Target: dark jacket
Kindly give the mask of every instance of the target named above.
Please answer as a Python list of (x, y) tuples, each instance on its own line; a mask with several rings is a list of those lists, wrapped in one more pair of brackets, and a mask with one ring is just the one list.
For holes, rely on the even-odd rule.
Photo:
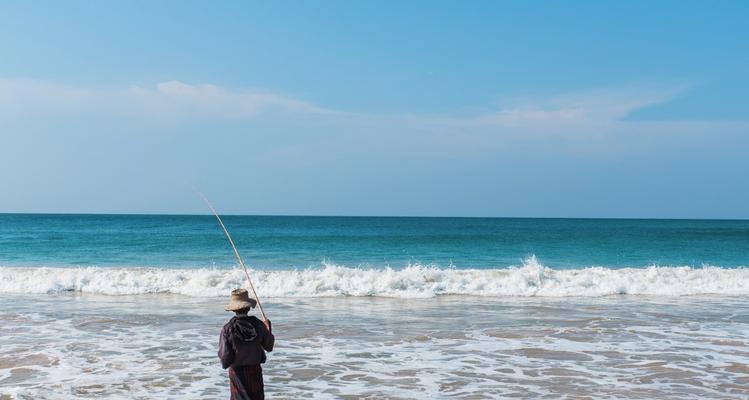
[(266, 356), (265, 351), (272, 351), (274, 344), (274, 336), (265, 326), (261, 320), (254, 316), (238, 316), (233, 318), (223, 327), (220, 338), (218, 355), (223, 368), (244, 366), (251, 365), (258, 365), (266, 361)]

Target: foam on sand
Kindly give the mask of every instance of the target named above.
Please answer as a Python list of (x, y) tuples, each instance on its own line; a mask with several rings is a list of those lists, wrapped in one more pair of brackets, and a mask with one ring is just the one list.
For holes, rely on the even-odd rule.
[[(447, 295), (500, 296), (601, 296), (621, 294), (674, 296), (708, 294), (749, 295), (749, 268), (725, 268), (710, 266), (700, 268), (651, 266), (643, 268), (627, 268), (615, 269), (603, 267), (557, 270), (543, 266), (532, 256), (522, 266), (496, 269), (463, 269), (416, 265), (410, 265), (402, 269), (382, 268), (353, 268), (328, 264), (323, 267), (298, 270), (252, 271), (257, 290), (265, 297), (372, 296), (407, 298)], [(107, 268), (97, 267), (63, 268), (0, 267), (0, 293), (51, 293), (69, 291), (110, 295), (131, 295), (157, 293), (169, 293), (203, 297), (226, 296), (232, 288), (244, 286), (244, 274), (238, 269), (209, 269)]]

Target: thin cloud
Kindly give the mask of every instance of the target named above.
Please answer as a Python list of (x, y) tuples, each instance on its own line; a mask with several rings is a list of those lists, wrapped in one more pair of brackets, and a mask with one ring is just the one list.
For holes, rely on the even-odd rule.
[(494, 111), (487, 111), (477, 115), (462, 117), (447, 117), (443, 116), (419, 117), (422, 121), (440, 124), (449, 124), (514, 128), (518, 127), (552, 129), (556, 127), (584, 126), (590, 124), (610, 123), (622, 120), (635, 111), (647, 107), (667, 102), (686, 92), (690, 88), (686, 85), (662, 86), (657, 87), (640, 85), (615, 87), (575, 92), (543, 98), (519, 99), (505, 102)]
[(250, 119), (264, 113), (285, 112), (307, 114), (331, 114), (335, 112), (306, 101), (278, 93), (255, 91), (235, 91), (208, 84), (196, 85), (187, 84), (179, 81), (171, 81), (159, 83), (154, 87), (132, 86), (125, 88), (91, 88), (53, 83), (45, 81), (17, 79), (0, 79), (0, 113), (6, 114), (5, 118), (10, 118), (14, 115), (75, 113), (86, 114), (90, 113), (111, 115), (140, 116), (178, 120), (198, 117), (222, 119)]
[[(692, 121), (636, 121), (626, 118), (639, 109), (666, 103), (686, 93), (689, 85), (633, 85), (614, 86), (545, 97), (516, 99), (504, 102), (495, 109), (461, 116), (433, 115), (413, 115), (401, 118), (402, 123), (410, 127), (419, 137), (416, 141), (440, 144), (454, 153), (460, 151), (472, 153), (497, 151), (501, 149), (531, 143), (535, 146), (552, 146), (554, 152), (580, 155), (591, 153), (603, 154), (598, 150), (607, 143), (617, 142), (619, 138), (634, 135), (659, 135), (677, 132), (705, 132), (705, 125)], [(719, 130), (726, 127), (719, 121), (712, 121), (709, 125)], [(606, 154), (615, 149), (606, 149)]]
[(490, 126), (514, 128), (543, 129), (619, 121), (638, 109), (666, 102), (687, 91), (688, 85), (661, 86), (633, 85), (582, 91), (536, 99), (517, 99), (505, 102), (498, 109), (471, 116), (459, 117), (441, 115), (431, 116), (382, 115), (356, 114), (329, 109), (291, 96), (270, 92), (226, 89), (212, 84), (189, 84), (175, 80), (158, 83), (154, 87), (132, 86), (125, 88), (90, 88), (36, 80), (0, 79), (0, 103), (4, 111), (73, 112), (71, 111), (135, 114), (173, 118), (191, 118), (195, 117), (249, 119), (265, 113), (282, 112), (326, 116), (347, 116), (347, 123), (353, 120), (400, 119), (405, 118), (428, 125), (461, 126)]
[[(681, 133), (695, 135), (717, 131), (745, 130), (746, 121), (729, 124), (718, 121), (633, 121), (626, 118), (638, 109), (665, 103), (685, 93), (689, 85), (638, 85), (614, 86), (539, 98), (513, 99), (492, 110), (467, 116), (349, 113), (320, 106), (308, 101), (278, 93), (224, 88), (209, 84), (189, 84), (175, 80), (160, 83), (151, 87), (135, 86), (120, 88), (91, 88), (32, 80), (0, 79), (0, 122), (11, 126), (15, 120), (29, 124), (65, 118), (82, 125), (95, 116), (99, 124), (116, 124), (140, 129), (158, 122), (185, 124), (198, 120), (219, 124), (223, 121), (248, 123), (255, 121), (277, 128), (271, 141), (266, 135), (261, 141), (271, 154), (275, 145), (284, 151), (301, 146), (319, 146), (323, 149), (339, 149), (341, 153), (422, 154), (458, 156), (468, 153), (489, 153), (526, 144), (552, 146), (555, 152), (591, 153), (593, 147), (612, 148), (606, 143), (614, 143), (627, 136), (648, 136)], [(260, 135), (269, 130), (246, 130), (247, 135)]]
[(287, 96), (268, 92), (232, 91), (210, 84), (192, 85), (177, 81), (161, 82), (153, 89), (134, 86), (130, 88), (130, 93), (136, 98), (155, 104), (168, 105), (175, 108), (184, 107), (192, 111), (202, 112), (211, 116), (223, 116), (233, 118), (251, 118), (263, 112), (278, 110), (310, 114), (328, 114), (334, 112), (308, 102), (300, 100)]

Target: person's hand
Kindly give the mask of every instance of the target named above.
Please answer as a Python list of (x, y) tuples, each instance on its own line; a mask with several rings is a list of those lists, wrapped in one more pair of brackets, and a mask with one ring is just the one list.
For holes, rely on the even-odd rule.
[(271, 322), (269, 319), (265, 319), (263, 322), (267, 330), (270, 332), (272, 331), (272, 327)]

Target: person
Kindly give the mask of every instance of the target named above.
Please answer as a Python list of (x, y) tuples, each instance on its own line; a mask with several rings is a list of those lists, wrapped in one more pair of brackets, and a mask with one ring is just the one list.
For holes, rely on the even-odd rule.
[(220, 337), (218, 354), (223, 369), (228, 369), (232, 400), (264, 400), (264, 387), (261, 364), (266, 362), (266, 352), (273, 351), (274, 337), (270, 320), (262, 321), (254, 316), (248, 316), (248, 312), (255, 307), (257, 301), (249, 297), (247, 290), (243, 289), (234, 289), (231, 294), (231, 299), (224, 310), (235, 312), (235, 316), (223, 327)]

